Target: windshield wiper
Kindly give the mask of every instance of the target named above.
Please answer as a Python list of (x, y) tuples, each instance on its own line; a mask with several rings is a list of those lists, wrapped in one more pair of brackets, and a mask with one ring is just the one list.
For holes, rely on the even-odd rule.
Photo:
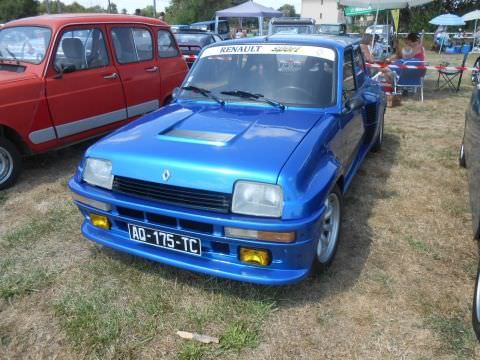
[(220, 99), (216, 96), (210, 91), (205, 89), (190, 85), (185, 86), (181, 87), (182, 90), (192, 91), (196, 93), (198, 93), (208, 98), (210, 98), (214, 100), (223, 106), (225, 103), (224, 101)]
[(15, 62), (16, 60), (17, 65), (21, 63), (19, 61), (16, 57), (13, 52), (8, 49), (8, 46), (6, 46), (5, 49), (10, 56), (14, 59)]
[(264, 95), (260, 94), (256, 94), (245, 91), (239, 90), (233, 90), (231, 91), (222, 91), (221, 94), (238, 97), (248, 99), (252, 99), (265, 102), (275, 107), (277, 107), (283, 110), (285, 109), (285, 105), (279, 102), (265, 97)]

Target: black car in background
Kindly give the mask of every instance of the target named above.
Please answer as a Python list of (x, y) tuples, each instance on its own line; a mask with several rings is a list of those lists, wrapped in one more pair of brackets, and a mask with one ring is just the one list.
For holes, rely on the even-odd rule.
[[(466, 112), (466, 117), (464, 135), (460, 150), (459, 161), (461, 166), (466, 167), (468, 175), (470, 202), (472, 215), (473, 235), (478, 244), (480, 254), (480, 173), (480, 91), (478, 86), (475, 86), (469, 106)], [(472, 320), (474, 329), (478, 339), (480, 340), (480, 261), (477, 272), (472, 311)]]
[(174, 34), (181, 52), (189, 68), (192, 66), (203, 47), (210, 45), (210, 44), (223, 41), (221, 37), (213, 33), (200, 30), (192, 29), (184, 29), (182, 30), (178, 29)]

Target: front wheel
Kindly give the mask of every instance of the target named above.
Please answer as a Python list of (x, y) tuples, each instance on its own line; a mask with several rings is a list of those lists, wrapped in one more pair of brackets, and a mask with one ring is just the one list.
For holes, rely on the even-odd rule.
[(21, 162), (22, 164), (21, 156), (18, 150), (14, 144), (8, 140), (4, 138), (0, 138), (0, 190), (4, 189), (10, 186), (14, 183), (18, 176), (21, 170)]
[(332, 263), (337, 250), (340, 236), (340, 228), (342, 217), (342, 197), (339, 187), (335, 186), (328, 196), (324, 204), (325, 208), (325, 212), (323, 218), (317, 237), (317, 242), (316, 251), (313, 268), (317, 273), (326, 270)]
[(379, 120), (380, 121), (379, 128), (379, 132), (376, 139), (374, 144), (371, 149), (372, 152), (378, 152), (381, 150), (383, 142), (384, 134), (384, 118), (385, 112), (384, 112)]

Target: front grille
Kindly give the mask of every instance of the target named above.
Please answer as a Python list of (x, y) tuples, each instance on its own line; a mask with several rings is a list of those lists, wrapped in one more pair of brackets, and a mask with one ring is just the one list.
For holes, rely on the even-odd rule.
[(224, 213), (228, 213), (230, 208), (231, 198), (230, 194), (181, 187), (156, 183), (134, 179), (123, 177), (115, 176), (112, 191), (146, 199), (185, 207), (212, 211)]

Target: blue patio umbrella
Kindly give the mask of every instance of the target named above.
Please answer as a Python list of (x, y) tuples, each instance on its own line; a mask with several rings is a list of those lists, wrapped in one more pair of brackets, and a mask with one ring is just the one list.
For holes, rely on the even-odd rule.
[[(429, 23), (434, 25), (453, 26), (461, 26), (465, 25), (465, 21), (460, 17), (456, 15), (447, 13), (449, 14), (444, 14), (436, 17), (429, 21)], [(442, 44), (441, 42), (439, 53), (441, 52), (443, 45), (445, 37), (442, 37)]]
[(465, 21), (460, 17), (456, 15), (452, 14), (445, 14), (438, 16), (429, 21), (429, 23), (434, 25), (455, 26), (461, 26), (465, 25)]

